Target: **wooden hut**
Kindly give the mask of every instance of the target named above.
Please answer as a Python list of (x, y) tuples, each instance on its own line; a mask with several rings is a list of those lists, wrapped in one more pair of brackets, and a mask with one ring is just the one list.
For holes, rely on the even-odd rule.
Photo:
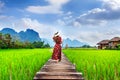
[(115, 37), (111, 39), (109, 43), (109, 46), (112, 48), (117, 48), (117, 45), (120, 44), (120, 37)]
[(108, 47), (109, 47), (109, 40), (104, 40), (100, 41), (98, 44), (97, 42), (98, 48), (99, 49), (104, 49)]

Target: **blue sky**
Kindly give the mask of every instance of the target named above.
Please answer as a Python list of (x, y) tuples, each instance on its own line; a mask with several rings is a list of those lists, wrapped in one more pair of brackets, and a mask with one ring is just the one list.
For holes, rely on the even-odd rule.
[(91, 45), (96, 45), (96, 43), (104, 39), (110, 39), (116, 36), (120, 36), (120, 31), (119, 27), (120, 23), (120, 0), (0, 0), (0, 29), (5, 28), (7, 27), (12, 28), (19, 32), (19, 31), (24, 30), (24, 31), (28, 28), (33, 29), (38, 32), (41, 38), (52, 38), (53, 34), (58, 31), (59, 31), (62, 37), (65, 38), (77, 39), (77, 40), (88, 43)]

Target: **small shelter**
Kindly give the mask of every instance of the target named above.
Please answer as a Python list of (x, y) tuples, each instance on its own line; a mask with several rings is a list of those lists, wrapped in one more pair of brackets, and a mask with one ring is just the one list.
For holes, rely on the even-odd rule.
[(120, 37), (116, 37), (112, 38), (109, 42), (109, 46), (112, 48), (117, 48), (117, 45), (120, 44)]
[(109, 47), (109, 40), (104, 40), (100, 41), (98, 44), (97, 42), (98, 48), (99, 49), (104, 49), (108, 47)]

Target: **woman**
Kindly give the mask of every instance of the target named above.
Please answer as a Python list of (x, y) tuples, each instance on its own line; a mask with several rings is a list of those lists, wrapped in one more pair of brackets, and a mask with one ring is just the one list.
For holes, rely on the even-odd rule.
[(56, 62), (61, 61), (61, 48), (62, 38), (58, 35), (58, 31), (56, 34), (55, 32), (53, 39), (55, 43), (54, 49), (53, 50), (52, 59), (58, 61)]

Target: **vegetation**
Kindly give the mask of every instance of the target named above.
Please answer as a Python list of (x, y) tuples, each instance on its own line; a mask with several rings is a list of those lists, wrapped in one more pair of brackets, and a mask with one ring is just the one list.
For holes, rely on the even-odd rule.
[(120, 51), (120, 44), (118, 44), (117, 47)]
[(19, 39), (12, 38), (10, 34), (4, 34), (0, 33), (0, 49), (4, 49), (13, 48), (48, 48), (51, 46), (49, 44), (45, 44), (43, 41), (39, 41), (31, 42), (27, 41), (23, 42), (18, 40)]
[(103, 50), (87, 49), (88, 50), (84, 49), (65, 49), (67, 50), (63, 50), (63, 51), (65, 54), (73, 64), (75, 64), (78, 71), (83, 73), (83, 75), (85, 79), (86, 80), (120, 80), (120, 67), (119, 69), (120, 65), (120, 51), (118, 50)]
[(68, 48), (78, 49), (76, 48), (80, 49), (81, 48), (87, 48), (85, 49), (90, 48), (96, 48), (96, 46), (85, 45), (78, 47), (70, 47), (67, 45), (63, 48), (67, 49)]
[(33, 78), (36, 72), (40, 70), (40, 69), (49, 58), (50, 58), (51, 54), (50, 50), (48, 49), (8, 49), (6, 50), (0, 50), (0, 80), (33, 80)]
[(80, 47), (83, 48), (96, 48), (89, 45), (84, 45)]

